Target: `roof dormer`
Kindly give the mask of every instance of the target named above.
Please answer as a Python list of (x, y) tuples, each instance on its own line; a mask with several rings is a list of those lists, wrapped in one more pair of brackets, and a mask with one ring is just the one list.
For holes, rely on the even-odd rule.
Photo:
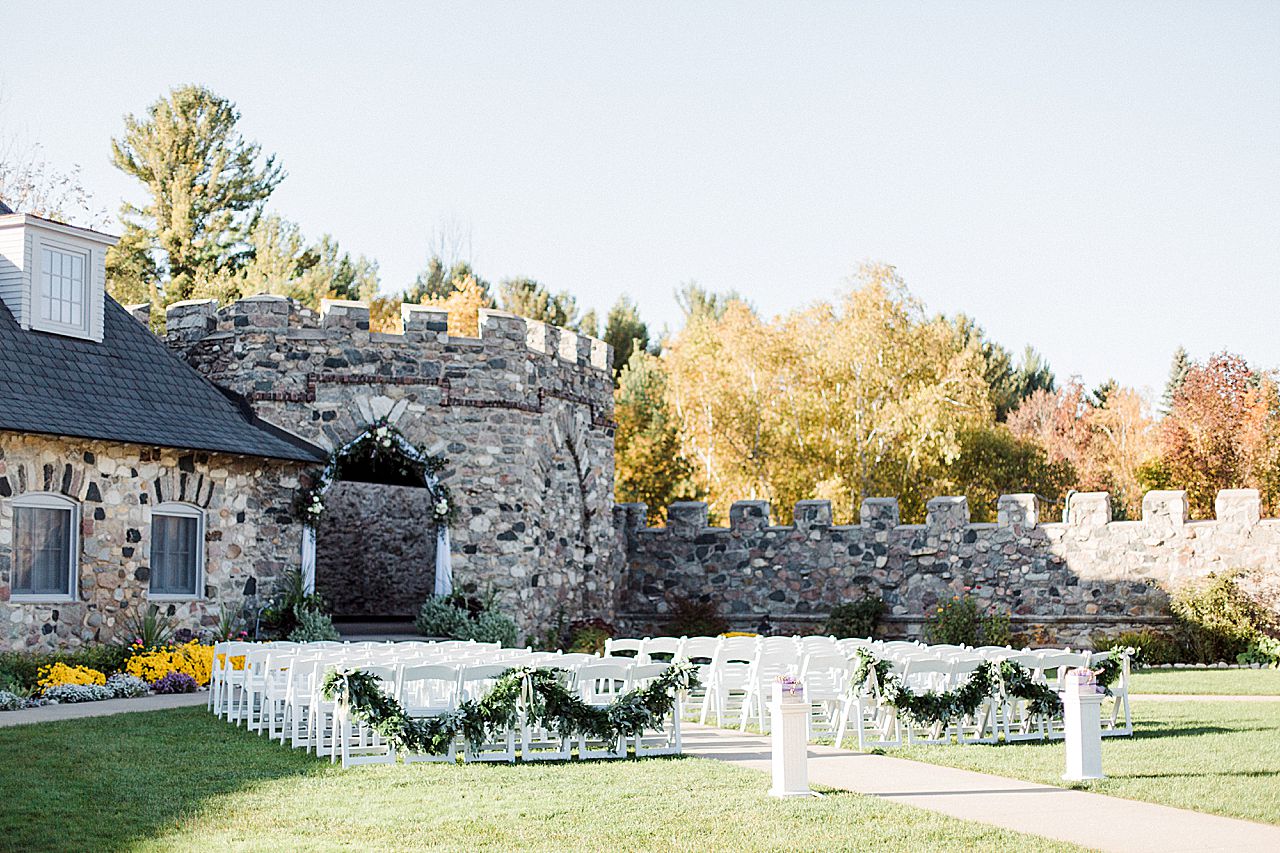
[(27, 214), (0, 212), (0, 299), (24, 330), (34, 330), (102, 342), (106, 252), (119, 238)]

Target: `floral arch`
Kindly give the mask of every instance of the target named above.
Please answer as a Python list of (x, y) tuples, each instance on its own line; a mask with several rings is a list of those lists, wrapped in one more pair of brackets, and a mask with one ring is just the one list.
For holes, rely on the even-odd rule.
[(362, 433), (331, 453), (323, 469), (312, 476), (310, 484), (298, 493), (294, 512), (304, 523), (301, 566), (305, 589), (314, 592), (316, 565), (316, 530), (326, 510), (325, 496), (334, 483), (343, 478), (343, 471), (355, 464), (362, 464), (393, 474), (401, 483), (425, 486), (430, 495), (432, 505), (431, 522), (436, 528), (437, 542), (435, 558), (435, 595), (447, 595), (453, 590), (449, 527), (457, 518), (457, 510), (447, 485), (441, 482), (438, 475), (446, 463), (443, 457), (433, 455), (411, 442), (384, 416), (371, 422)]

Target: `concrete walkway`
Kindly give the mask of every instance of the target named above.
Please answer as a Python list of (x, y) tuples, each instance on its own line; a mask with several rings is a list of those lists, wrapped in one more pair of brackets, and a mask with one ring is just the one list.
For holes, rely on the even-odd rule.
[[(1101, 850), (1131, 853), (1173, 853), (1177, 851), (1243, 851), (1280, 850), (1280, 826), (1273, 826), (1085, 792), (890, 757), (813, 745), (809, 747), (809, 772), (811, 784), (852, 791), (992, 825)], [(686, 723), (683, 748), (687, 755), (728, 762), (770, 772), (770, 738)]]
[(114, 715), (122, 713), (163, 710), (173, 708), (205, 705), (209, 699), (207, 691), (188, 694), (155, 695), (128, 699), (115, 699), (92, 702), (50, 705), (15, 711), (0, 712), (0, 727), (13, 726), (34, 723)]

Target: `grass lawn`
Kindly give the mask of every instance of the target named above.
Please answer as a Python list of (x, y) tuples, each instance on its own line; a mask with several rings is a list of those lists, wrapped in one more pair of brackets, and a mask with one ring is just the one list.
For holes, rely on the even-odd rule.
[[(1280, 825), (1280, 702), (1152, 701), (1135, 702), (1136, 737), (1103, 739), (1103, 769), (1109, 778), (1079, 785), (1086, 789), (1100, 793)], [(915, 746), (887, 751), (897, 756), (1061, 786), (1065, 760), (1062, 742), (999, 745)]]
[(1258, 695), (1280, 695), (1280, 669), (1247, 669), (1225, 670), (1201, 669), (1161, 669), (1135, 672), (1132, 676), (1131, 693), (1171, 694)]
[(823, 800), (777, 800), (766, 796), (766, 775), (716, 762), (689, 758), (560, 764), (443, 766), (425, 764), (342, 769), (217, 721), (199, 708), (0, 728), (0, 848), (19, 850), (275, 850), (318, 849), (395, 850), (447, 849), (454, 850), (568, 849), (723, 850), (1074, 850), (1070, 846), (845, 792), (831, 792)]

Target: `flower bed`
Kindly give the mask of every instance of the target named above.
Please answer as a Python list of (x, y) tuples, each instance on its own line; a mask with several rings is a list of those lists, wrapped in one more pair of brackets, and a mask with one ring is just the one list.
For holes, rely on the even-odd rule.
[[(70, 653), (32, 654), (7, 653), (0, 661), (0, 711), (17, 710), (43, 705), (87, 702), (118, 698), (134, 698), (154, 693), (190, 693), (208, 685), (212, 674), (213, 646), (191, 640), (182, 644), (148, 647), (138, 640), (130, 647), (95, 647)], [(244, 664), (243, 656), (232, 659), (232, 666), (239, 670)]]

